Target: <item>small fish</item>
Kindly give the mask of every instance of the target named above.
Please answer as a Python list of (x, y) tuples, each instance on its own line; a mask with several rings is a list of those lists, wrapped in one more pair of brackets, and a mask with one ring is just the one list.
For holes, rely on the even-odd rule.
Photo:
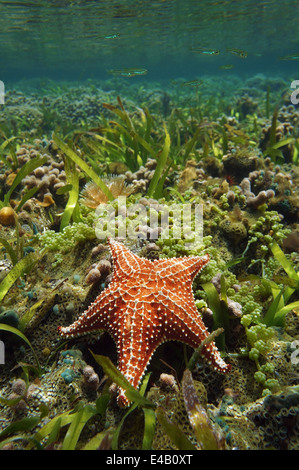
[(102, 40), (107, 40), (116, 39), (120, 37), (120, 35), (119, 33), (103, 35), (99, 35), (95, 33), (91, 32), (90, 34), (85, 34), (84, 37), (86, 39), (91, 39), (95, 41)]
[(234, 66), (233, 64), (225, 64), (227, 65), (223, 65), (219, 67), (219, 69), (224, 70), (229, 70), (235, 67)]
[(194, 80), (188, 81), (181, 84), (180, 86), (182, 87), (186, 87), (189, 86), (191, 87), (195, 86), (193, 87), (201, 86), (204, 82), (201, 80), (196, 79)]
[(247, 58), (248, 54), (245, 50), (241, 50), (233, 48), (227, 48), (227, 52), (230, 52), (235, 55), (240, 57), (241, 58)]
[(118, 33), (114, 34), (102, 36), (103, 39), (115, 39), (120, 37), (120, 35), (121, 34)]
[(189, 49), (193, 52), (194, 52), (206, 55), (219, 55), (220, 51), (217, 49), (207, 49), (199, 47), (192, 47)]
[(115, 69), (107, 70), (107, 73), (114, 75), (114, 76), (129, 77), (137, 76), (142, 75), (146, 75), (148, 71), (144, 68), (126, 68), (122, 69)]
[(292, 55), (288, 55), (278, 58), (281, 60), (299, 60), (299, 54), (290, 54)]

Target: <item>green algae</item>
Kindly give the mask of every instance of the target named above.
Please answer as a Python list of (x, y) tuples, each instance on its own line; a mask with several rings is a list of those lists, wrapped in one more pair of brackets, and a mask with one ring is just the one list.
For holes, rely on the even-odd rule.
[[(219, 296), (219, 294), (212, 282), (208, 283), (203, 283), (202, 286), (206, 294), (208, 304), (211, 309), (213, 313), (213, 326), (214, 330), (222, 329), (222, 332), (219, 337), (216, 338), (216, 344), (220, 351), (225, 351), (225, 331), (228, 332), (229, 320), (228, 314), (227, 301), (223, 295)], [(223, 274), (220, 279), (224, 279)]]
[[(5, 164), (9, 166), (12, 170), (18, 167), (18, 164), (15, 153), (15, 150), (11, 144), (14, 143), (15, 146), (16, 144), (16, 139), (18, 139), (18, 136), (13, 136), (9, 138), (7, 138), (4, 132), (0, 126), (0, 132), (5, 141), (1, 143), (0, 150), (0, 160)], [(10, 149), (10, 153), (12, 157), (13, 161), (14, 162), (10, 162), (4, 155), (7, 147)]]
[(87, 163), (83, 160), (68, 146), (56, 135), (54, 133), (53, 139), (57, 146), (76, 164), (98, 185), (106, 196), (107, 196), (108, 200), (112, 201), (114, 199), (113, 196), (105, 184), (99, 176), (95, 173), (93, 169), (89, 167)]
[(37, 257), (36, 253), (30, 253), (24, 257), (14, 265), (14, 266), (2, 281), (0, 284), (0, 301), (2, 301), (7, 294), (9, 290), (18, 279), (22, 276), (30, 271), (38, 261), (38, 257)]
[[(96, 402), (96, 406), (80, 403), (73, 409), (58, 415), (51, 420), (46, 424), (37, 430), (31, 443), (30, 440), (26, 450), (30, 450), (34, 445), (39, 448), (46, 449), (57, 440), (59, 434), (62, 428), (68, 427), (67, 431), (63, 440), (62, 445), (62, 450), (75, 450), (84, 427), (85, 427), (89, 420), (95, 416), (104, 414), (107, 407), (109, 396), (107, 395), (102, 395)], [(91, 446), (92, 450), (96, 450), (97, 446)], [(43, 445), (40, 441), (44, 441)], [(36, 424), (40, 423), (38, 420)]]
[(166, 414), (162, 407), (158, 407), (156, 411), (157, 418), (159, 422), (163, 428), (166, 433), (170, 438), (175, 445), (177, 449), (186, 451), (187, 450), (192, 451), (196, 450), (196, 448), (184, 433), (180, 429), (177, 425), (173, 424)]
[(157, 419), (155, 410), (154, 410), (150, 408), (143, 408), (144, 420), (144, 432), (142, 444), (142, 450), (151, 450), (156, 429), (156, 421)]
[(198, 443), (201, 450), (219, 450), (224, 448), (224, 435), (216, 431), (216, 430), (208, 416), (206, 411), (199, 401), (193, 382), (191, 371), (187, 369), (184, 373), (182, 381), (182, 387), (184, 400), (189, 420), (196, 437)]
[(187, 370), (188, 368), (191, 372), (193, 370), (195, 366), (198, 361), (203, 347), (216, 339), (220, 335), (224, 332), (224, 328), (218, 328), (208, 335), (208, 337), (204, 340), (203, 340), (199, 347), (195, 350), (189, 361), (187, 365)]
[[(162, 195), (162, 191), (164, 183), (166, 177), (168, 172), (166, 168), (166, 165), (170, 149), (170, 136), (165, 126), (165, 140), (163, 148), (161, 153), (158, 159), (158, 162), (154, 174), (147, 192), (147, 197), (149, 198), (154, 197), (152, 198), (159, 199)], [(169, 166), (168, 169), (169, 171)]]
[(17, 263), (18, 259), (18, 255), (11, 245), (5, 238), (1, 237), (0, 238), (0, 243), (2, 244), (9, 256), (13, 265), (14, 265)]
[(4, 324), (0, 324), (0, 331), (4, 331), (9, 332), (15, 335), (23, 340), (30, 348), (34, 356), (36, 363), (36, 370), (38, 375), (42, 374), (41, 373), (41, 367), (38, 358), (34, 349), (31, 343), (28, 339), (20, 330), (9, 325)]
[(24, 313), (21, 318), (19, 322), (19, 328), (22, 332), (26, 332), (36, 327), (42, 320), (54, 303), (55, 302), (56, 292), (40, 299)]
[(75, 163), (70, 158), (66, 156), (65, 159), (65, 168), (67, 183), (70, 187), (68, 200), (65, 207), (60, 223), (60, 232), (67, 226), (71, 223), (71, 218), (75, 223), (80, 221), (79, 207), (78, 203), (79, 195), (79, 176), (77, 172)]
[(56, 232), (53, 230), (48, 230), (41, 234), (36, 234), (36, 240), (41, 243), (41, 247), (47, 250), (55, 252), (63, 253), (67, 253), (71, 251), (77, 243), (83, 242), (87, 240), (92, 240), (96, 238), (94, 228), (88, 224), (81, 222), (76, 222), (71, 225), (67, 225), (61, 232)]
[(111, 379), (114, 382), (120, 387), (125, 390), (125, 393), (128, 399), (134, 401), (137, 405), (147, 407), (152, 407), (155, 405), (140, 394), (118, 370), (114, 365), (109, 358), (101, 355), (92, 354), (97, 363), (102, 367), (104, 371)]
[(123, 160), (132, 171), (137, 170), (141, 163), (145, 163), (150, 154), (154, 159), (157, 153), (153, 147), (153, 141), (151, 137), (151, 131), (153, 123), (153, 119), (147, 109), (141, 111), (141, 119), (137, 121), (132, 119), (129, 114), (125, 109), (119, 95), (117, 99), (119, 107), (106, 103), (103, 104), (104, 107), (118, 116), (121, 122), (117, 121), (112, 122), (114, 127), (106, 129), (106, 132), (110, 133), (114, 140), (118, 145), (118, 151), (115, 155), (116, 161)]
[(271, 250), (276, 260), (283, 268), (288, 276), (289, 279), (295, 282), (295, 289), (289, 286), (281, 287), (272, 281), (271, 288), (273, 296), (273, 300), (268, 309), (262, 321), (268, 326), (284, 326), (285, 320), (285, 315), (293, 309), (299, 308), (299, 301), (292, 302), (288, 304), (288, 301), (295, 292), (298, 291), (298, 285), (299, 277), (292, 264), (286, 257), (276, 242), (271, 245)]

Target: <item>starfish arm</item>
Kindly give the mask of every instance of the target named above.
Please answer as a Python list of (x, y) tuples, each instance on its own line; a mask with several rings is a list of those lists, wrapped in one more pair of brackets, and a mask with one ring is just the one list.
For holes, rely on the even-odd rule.
[(58, 331), (60, 335), (66, 338), (70, 338), (102, 330), (107, 330), (108, 332), (110, 323), (113, 323), (116, 312), (121, 310), (123, 307), (123, 302), (119, 295), (113, 295), (109, 285), (95, 300), (89, 307), (74, 323), (66, 327), (58, 327)]
[[(118, 361), (118, 368), (136, 390), (156, 349), (161, 342), (162, 334), (153, 334), (153, 327), (157, 326), (158, 321), (155, 321), (155, 311), (159, 306), (150, 306), (143, 302), (136, 300), (127, 303), (126, 308), (122, 316), (115, 324), (111, 334), (115, 341), (117, 347)], [(118, 404), (123, 407), (129, 405), (129, 400), (126, 398), (123, 390), (119, 388)]]
[(186, 257), (157, 260), (153, 262), (156, 268), (159, 272), (161, 279), (166, 278), (170, 279), (172, 278), (177, 279), (178, 274), (182, 278), (188, 279), (192, 282), (195, 277), (204, 267), (209, 261), (209, 255), (200, 256)]
[(145, 263), (149, 261), (144, 259), (144, 260), (133, 253), (126, 247), (121, 243), (115, 240), (110, 238), (108, 241), (112, 257), (113, 262), (113, 266), (115, 278), (120, 278), (124, 276), (130, 276), (134, 275), (134, 272), (139, 271), (140, 267), (140, 262)]
[[(203, 341), (209, 336), (209, 332), (206, 327), (201, 318), (195, 304), (189, 303), (186, 309), (178, 306), (178, 304), (170, 300), (161, 315), (165, 317), (165, 335), (168, 340), (176, 340), (184, 343), (195, 349), (199, 347)], [(213, 367), (220, 372), (225, 373), (232, 367), (223, 360), (214, 342), (211, 342), (203, 346), (202, 353)]]

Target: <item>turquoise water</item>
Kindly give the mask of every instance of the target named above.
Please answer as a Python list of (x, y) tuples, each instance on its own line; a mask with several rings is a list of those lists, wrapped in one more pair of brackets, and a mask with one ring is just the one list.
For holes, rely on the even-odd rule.
[[(0, 449), (95, 449), (102, 448), (172, 450), (185, 445), (185, 437), (197, 448), (217, 448), (238, 449), (299, 449), (298, 321), (299, 225), (299, 117), (299, 6), (299, 1), (206, 0), (0, 1)], [(141, 397), (128, 412), (117, 407), (124, 399), (105, 381), (103, 355), (116, 365), (118, 355), (120, 371), (136, 386), (135, 378), (149, 364), (141, 390), (154, 405), (143, 414)], [(70, 328), (82, 314), (82, 331), (93, 333), (88, 338), (69, 338)], [(125, 246), (110, 256), (105, 235), (122, 237)], [(197, 366), (188, 364), (203, 337)], [(119, 347), (106, 335), (93, 330), (103, 324)], [(200, 263), (204, 269), (194, 283), (192, 299), (191, 284)], [(215, 371), (204, 360), (204, 355), (210, 357), (213, 350)], [(222, 360), (210, 342), (214, 336), (221, 352)], [(116, 382), (116, 374), (107, 366), (109, 381)], [(181, 256), (208, 256), (198, 262)], [(149, 351), (154, 353), (150, 364), (145, 362)], [(204, 429), (204, 440), (196, 431)], [(194, 232), (194, 243), (187, 243)], [(157, 417), (154, 430), (153, 410)]]
[[(299, 44), (299, 7), (294, 0), (275, 1), (233, 0), (222, 1), (194, 0), (135, 1), (125, 0), (94, 1), (67, 0), (33, 1), (28, 2), (16, 1), (0, 1), (1, 80), (17, 80), (21, 78), (41, 77), (68, 79), (108, 78), (107, 70), (127, 68), (146, 68), (148, 80), (182, 77), (190, 78), (211, 74), (224, 74), (230, 71), (218, 67), (230, 65), (236, 75), (253, 75), (257, 73), (297, 76), (298, 72)], [(244, 58), (226, 49), (235, 49), (246, 52), (248, 57)], [(209, 54), (211, 50), (220, 53)], [(205, 50), (198, 53), (198, 48)], [(287, 56), (287, 60), (280, 59)]]

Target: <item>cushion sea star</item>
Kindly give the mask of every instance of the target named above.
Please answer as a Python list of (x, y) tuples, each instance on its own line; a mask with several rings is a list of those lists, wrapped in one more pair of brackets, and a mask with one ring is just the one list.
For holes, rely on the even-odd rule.
[[(121, 243), (110, 238), (108, 241), (112, 255), (113, 263), (113, 276), (111, 282), (80, 317), (77, 321), (67, 327), (59, 327), (59, 333), (66, 338), (72, 338), (79, 335), (105, 330), (111, 335), (117, 345), (118, 363), (118, 368), (134, 387), (138, 387), (153, 354), (159, 345), (166, 341), (178, 340), (196, 349), (209, 334), (202, 320), (195, 304), (192, 289), (192, 283), (194, 278), (209, 261), (209, 255), (164, 259), (151, 261), (140, 257), (132, 252)], [(228, 372), (230, 367), (221, 357), (215, 344), (211, 342), (203, 346), (202, 352), (215, 369), (221, 372)], [(119, 389), (117, 403), (124, 407), (130, 404), (123, 390)]]

